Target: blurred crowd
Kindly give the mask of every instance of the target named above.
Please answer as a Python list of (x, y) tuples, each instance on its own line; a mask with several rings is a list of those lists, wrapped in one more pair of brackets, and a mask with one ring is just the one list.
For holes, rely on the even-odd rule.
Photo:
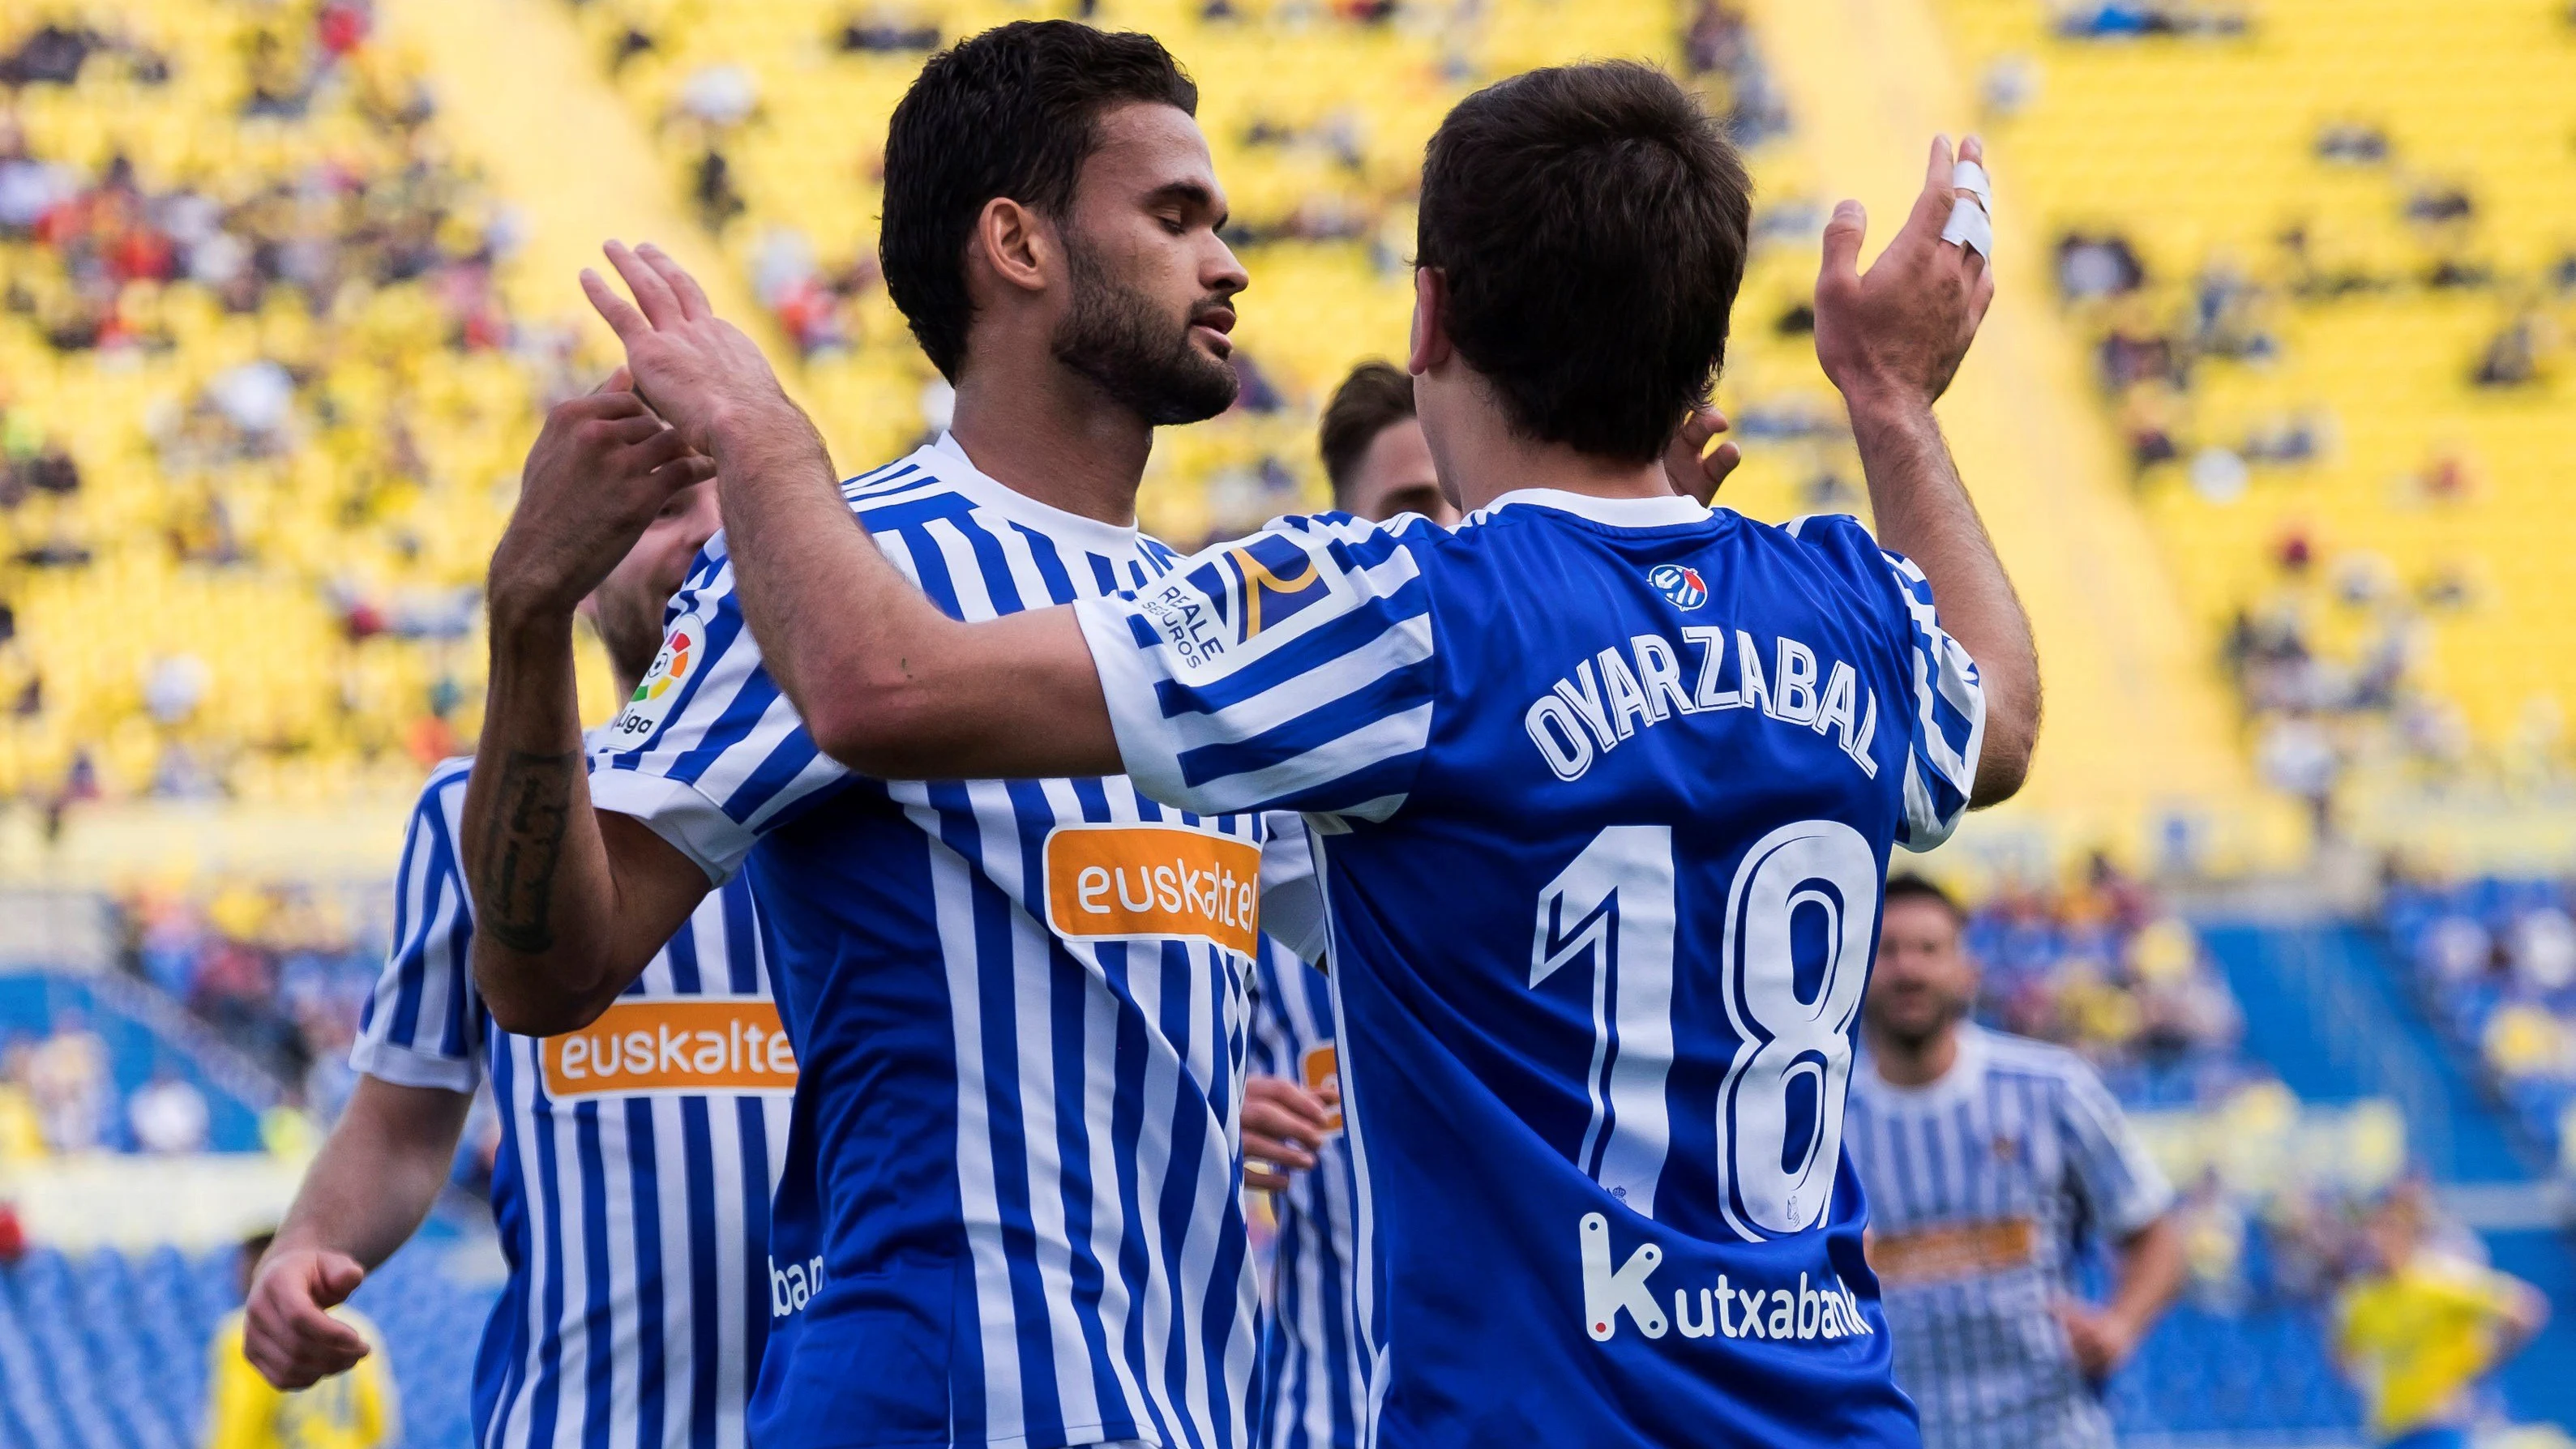
[(2065, 1044), (2084, 1055), (2123, 1098), (2135, 1103), (2185, 1103), (2215, 1098), (2246, 1070), (2236, 1052), (2243, 1024), (2236, 1002), (2189, 927), (2146, 887), (2097, 854), (2070, 887), (2042, 890), (2006, 885), (1973, 911), (1966, 942), (1982, 968), (1980, 1016), (2006, 1031)]
[(2419, 996), (2456, 1041), (2479, 1056), (2522, 1128), (2559, 1161), (2561, 1173), (2576, 1177), (2576, 1055), (2576, 917), (2570, 917), (2576, 886), (2565, 880), (2480, 878), (2452, 884), (2400, 878), (2388, 884), (2383, 921), (2403, 959), (2411, 965)]
[[(506, 506), (505, 483), (545, 401), (572, 386), (571, 334), (514, 322), (495, 281), (518, 225), (439, 137), (429, 83), (417, 64), (381, 41), (369, 0), (280, 0), (280, 4), (145, 5), (106, 19), (0, 33), (0, 788), (58, 810), (93, 796), (213, 796), (341, 789), (349, 771), (382, 760), (412, 775), (470, 731), (479, 569)], [(268, 623), (252, 637), (217, 627), (207, 613)]]

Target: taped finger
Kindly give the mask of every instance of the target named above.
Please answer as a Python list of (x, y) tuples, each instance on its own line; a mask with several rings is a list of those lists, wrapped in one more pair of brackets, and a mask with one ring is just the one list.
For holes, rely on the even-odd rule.
[(1991, 182), (1983, 167), (1975, 161), (1960, 161), (1954, 168), (1953, 187), (1963, 204), (1954, 205), (1942, 232), (1942, 241), (1959, 244), (1966, 250), (1987, 258), (1992, 257)]

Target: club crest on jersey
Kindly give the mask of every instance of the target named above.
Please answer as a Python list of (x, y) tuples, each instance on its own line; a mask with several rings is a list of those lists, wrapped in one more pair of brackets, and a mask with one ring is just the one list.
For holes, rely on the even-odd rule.
[(1709, 592), (1703, 578), (1694, 568), (1676, 563), (1667, 563), (1653, 566), (1647, 573), (1648, 583), (1679, 609), (1692, 611), (1707, 601)]
[(1209, 600), (1235, 644), (1244, 644), (1329, 596), (1329, 585), (1301, 546), (1282, 534), (1262, 534), (1194, 569), (1186, 579)]

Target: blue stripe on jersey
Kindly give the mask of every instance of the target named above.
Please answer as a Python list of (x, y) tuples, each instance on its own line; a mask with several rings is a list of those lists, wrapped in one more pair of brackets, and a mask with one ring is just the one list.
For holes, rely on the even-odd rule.
[(1178, 756), (1183, 780), (1193, 786), (1224, 777), (1250, 774), (1326, 747), (1353, 734), (1359, 728), (1423, 708), (1435, 674), (1434, 661), (1427, 659), (1391, 671), (1323, 707), (1236, 740), (1184, 750)]
[[(730, 1093), (659, 1101), (673, 1125), (658, 1124), (655, 1099), (633, 1096), (553, 1102), (545, 1095), (534, 1042), (496, 1030), (470, 983), (471, 913), (454, 844), (466, 786), (465, 761), (434, 770), (407, 833), (396, 913), (401, 932), (367, 1008), (352, 1064), (371, 1074), (468, 1090), (478, 1069), (489, 1073), (503, 1128), (493, 1176), (494, 1210), (511, 1276), (478, 1349), (471, 1403), (481, 1449), (675, 1449), (678, 1444), (737, 1445), (769, 1305), (736, 1301), (765, 1280), (768, 1205), (788, 1103), (782, 1093)], [(745, 879), (715, 891), (620, 999), (620, 1004), (704, 993), (757, 996), (766, 988), (764, 929)], [(707, 1189), (666, 1205), (678, 1118), (719, 1103), (718, 1126), (697, 1133)], [(691, 1261), (665, 1274), (665, 1226), (691, 1239)], [(715, 1180), (716, 1161), (741, 1164), (731, 1179)], [(669, 1353), (688, 1354), (688, 1372), (675, 1375)], [(738, 1284), (744, 1293), (715, 1297), (720, 1284)], [(685, 1325), (683, 1342), (672, 1342), (672, 1323)]]
[[(1312, 1169), (1292, 1176), (1288, 1189), (1277, 1195), (1278, 1237), (1256, 1381), (1253, 1443), (1265, 1449), (1355, 1449), (1366, 1417), (1366, 1382), (1358, 1362), (1353, 1277), (1357, 1247), (1355, 1182), (1348, 1138), (1338, 1134), (1326, 1140)], [(1278, 1077), (1305, 1086), (1305, 1058), (1335, 1042), (1330, 979), (1265, 935), (1256, 971), (1247, 1031), (1251, 1075)]]
[[(1416, 578), (1383, 599), (1372, 600), (1334, 618), (1270, 652), (1251, 665), (1205, 683), (1187, 684), (1174, 680), (1159, 680), (1154, 692), (1158, 704), (1167, 717), (1188, 714), (1214, 715), (1241, 705), (1288, 682), (1298, 680), (1368, 648), (1401, 623), (1428, 613), (1428, 591)], [(1427, 671), (1402, 681), (1416, 691), (1415, 704), (1426, 698), (1432, 682)], [(1432, 664), (1428, 657), (1416, 662), (1416, 668)]]

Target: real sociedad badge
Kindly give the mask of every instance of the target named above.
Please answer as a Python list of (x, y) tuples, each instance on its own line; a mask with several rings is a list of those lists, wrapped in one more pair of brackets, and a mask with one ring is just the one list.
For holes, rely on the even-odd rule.
[(1674, 563), (1656, 565), (1646, 573), (1648, 582), (1671, 603), (1681, 610), (1694, 610), (1705, 602), (1709, 595), (1704, 581), (1694, 568)]

